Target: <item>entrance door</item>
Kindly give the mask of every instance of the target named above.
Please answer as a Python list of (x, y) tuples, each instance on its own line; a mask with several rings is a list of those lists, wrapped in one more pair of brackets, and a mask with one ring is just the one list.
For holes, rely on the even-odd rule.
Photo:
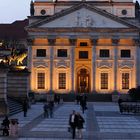
[(78, 93), (88, 93), (89, 91), (89, 73), (86, 69), (82, 69), (78, 72), (77, 77), (77, 89)]

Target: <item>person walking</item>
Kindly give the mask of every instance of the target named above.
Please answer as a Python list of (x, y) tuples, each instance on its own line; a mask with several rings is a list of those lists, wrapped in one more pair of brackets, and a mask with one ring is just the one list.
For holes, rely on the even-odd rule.
[(15, 137), (19, 136), (18, 135), (18, 120), (16, 119), (12, 119), (10, 123), (10, 127), (9, 125), (10, 129), (10, 136)]
[(3, 136), (6, 136), (4, 135), (9, 136), (9, 126), (10, 122), (8, 118), (8, 116), (6, 116), (2, 123), (3, 132)]
[(54, 103), (55, 102), (51, 101), (49, 103), (49, 114), (50, 118), (53, 118), (53, 113), (54, 107)]
[(83, 123), (85, 122), (84, 118), (79, 114), (81, 113), (77, 113), (77, 124), (78, 134), (78, 138), (80, 138), (81, 139), (83, 135), (82, 136)]
[(77, 116), (75, 110), (73, 110), (72, 114), (70, 114), (69, 120), (69, 124), (71, 128), (72, 132), (72, 138), (75, 139), (75, 134), (77, 123)]
[(46, 118), (47, 117), (48, 119), (48, 111), (49, 107), (48, 103), (45, 103), (43, 107), (44, 111), (44, 118)]
[(86, 100), (83, 99), (85, 98), (82, 98), (80, 103), (83, 114), (84, 114), (84, 112), (86, 108)]
[(27, 116), (28, 104), (26, 100), (24, 100), (23, 107), (24, 117), (28, 117)]

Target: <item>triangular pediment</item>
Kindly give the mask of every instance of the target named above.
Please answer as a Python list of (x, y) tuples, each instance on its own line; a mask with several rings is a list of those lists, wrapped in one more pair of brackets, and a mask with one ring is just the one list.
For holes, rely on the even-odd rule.
[(62, 11), (50, 17), (45, 18), (45, 19), (38, 22), (34, 23), (29, 26), (29, 28), (69, 28), (82, 27), (84, 28), (88, 27), (93, 28), (131, 28), (137, 28), (137, 26), (133, 25), (132, 24), (125, 21), (120, 18), (115, 16), (100, 9), (90, 5), (82, 3), (83, 4), (78, 5)]

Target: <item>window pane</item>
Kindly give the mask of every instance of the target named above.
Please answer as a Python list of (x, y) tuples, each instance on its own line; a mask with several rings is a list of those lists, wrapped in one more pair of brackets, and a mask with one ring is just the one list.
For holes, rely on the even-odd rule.
[(36, 56), (39, 57), (46, 57), (46, 49), (37, 49), (37, 53)]
[(88, 46), (87, 42), (80, 42), (80, 46)]
[(79, 51), (79, 59), (88, 59), (88, 51)]
[(131, 54), (130, 50), (121, 50), (121, 57), (131, 57)]
[(59, 73), (59, 89), (66, 89), (66, 73)]
[(58, 49), (57, 56), (58, 57), (67, 57), (67, 49)]
[(101, 49), (100, 52), (100, 57), (109, 57), (109, 50), (105, 49)]
[(38, 73), (38, 78), (37, 76), (38, 82), (38, 89), (45, 89), (45, 73)]
[(122, 89), (129, 89), (129, 73), (122, 73)]
[(108, 89), (108, 73), (101, 73), (101, 89)]

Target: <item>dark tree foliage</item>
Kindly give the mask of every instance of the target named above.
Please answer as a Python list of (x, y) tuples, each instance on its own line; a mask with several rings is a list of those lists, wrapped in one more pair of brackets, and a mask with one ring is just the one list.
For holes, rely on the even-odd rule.
[(128, 92), (132, 100), (136, 101), (140, 100), (140, 86), (136, 87), (138, 88), (131, 88)]

